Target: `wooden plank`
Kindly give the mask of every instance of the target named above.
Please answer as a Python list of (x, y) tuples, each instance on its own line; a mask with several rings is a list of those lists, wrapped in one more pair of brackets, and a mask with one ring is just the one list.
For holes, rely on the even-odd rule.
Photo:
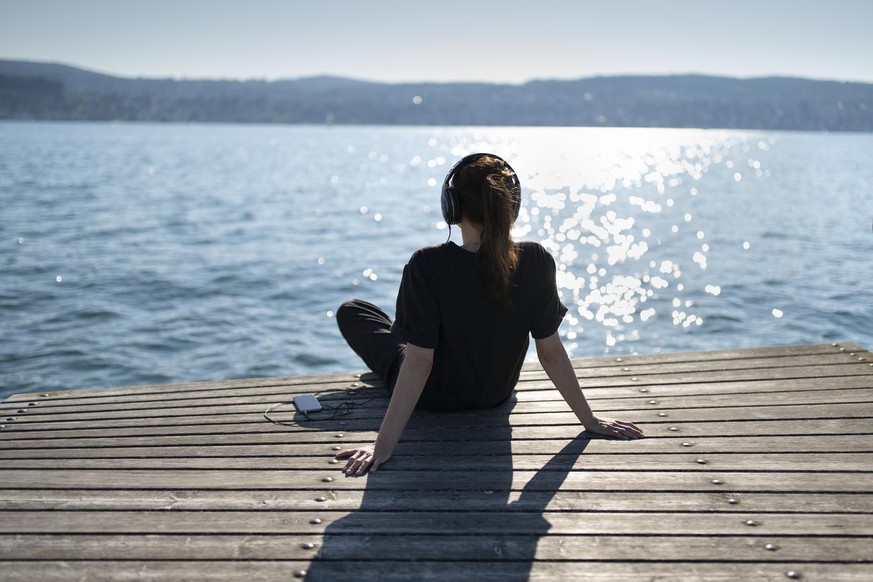
[[(93, 436), (123, 436), (141, 434), (188, 432), (194, 426), (201, 435), (214, 431), (224, 433), (230, 428), (238, 428), (248, 432), (271, 431), (275, 427), (263, 418), (263, 409), (253, 413), (202, 416), (116, 419), (51, 422), (11, 422), (0, 434), (0, 441), (39, 435), (43, 438), (75, 438)], [(823, 404), (782, 404), (775, 406), (725, 406), (710, 408), (674, 408), (670, 400), (650, 399), (636, 404), (631, 409), (613, 409), (591, 404), (596, 413), (610, 417), (619, 415), (630, 416), (636, 423), (648, 419), (653, 422), (709, 422), (747, 420), (770, 420), (838, 418), (873, 419), (873, 401)], [(548, 413), (499, 413), (491, 411), (486, 414), (462, 413), (448, 415), (416, 413), (408, 423), (409, 430), (436, 428), (496, 426), (500, 423), (512, 427), (571, 424), (578, 421), (564, 404), (566, 412)], [(382, 413), (368, 418), (352, 418), (346, 421), (345, 430), (374, 430), (381, 423)], [(288, 426), (289, 430), (306, 430), (304, 419), (295, 420), (297, 413), (273, 412), (270, 417), (277, 421), (301, 423), (299, 428)], [(338, 425), (332, 421), (314, 421), (311, 426)]]
[[(252, 415), (243, 423), (230, 418), (220, 423), (193, 422), (189, 424), (154, 424), (146, 420), (128, 423), (123, 426), (99, 425), (89, 428), (59, 429), (43, 428), (39, 425), (24, 427), (10, 423), (0, 434), (0, 441), (9, 442), (37, 439), (43, 440), (106, 439), (132, 437), (166, 437), (172, 435), (222, 435), (231, 432), (242, 435), (286, 433), (292, 441), (296, 435), (312, 435), (313, 429), (365, 432), (376, 432), (381, 422), (381, 417), (335, 421), (294, 421), (280, 414), (272, 418), (291, 424), (276, 425), (267, 421), (260, 415)], [(862, 432), (873, 431), (873, 404), (862, 403), (818, 406), (751, 407), (673, 410), (666, 411), (653, 405), (648, 413), (638, 410), (626, 412), (622, 417), (640, 425), (655, 425), (652, 437), (664, 428), (657, 425), (729, 424), (742, 425), (767, 422), (784, 423), (793, 421), (824, 422), (828, 419), (845, 420), (848, 425), (853, 419)], [(416, 413), (410, 420), (404, 433), (404, 438), (417, 433), (436, 433), (457, 432), (459, 428), (482, 429), (495, 428), (512, 429), (513, 433), (545, 431), (561, 426), (580, 427), (576, 418), (571, 412), (521, 415), (492, 414), (442, 414)], [(617, 411), (594, 410), (609, 417)], [(658, 417), (659, 410), (665, 412), (665, 417)], [(728, 428), (723, 434), (732, 434)]]
[[(594, 401), (610, 398), (630, 398), (637, 397), (642, 389), (652, 395), (691, 398), (725, 395), (752, 395), (772, 393), (814, 392), (818, 393), (844, 389), (863, 388), (870, 388), (873, 378), (867, 375), (820, 378), (752, 380), (746, 380), (738, 382), (704, 383), (678, 383), (653, 386), (639, 386), (632, 382), (610, 387), (598, 387), (593, 391), (587, 383), (583, 387), (586, 397)], [(550, 384), (543, 382), (540, 388), (532, 389), (533, 384), (525, 385), (515, 393), (516, 399), (520, 402), (559, 400), (560, 396)]]
[[(873, 453), (873, 437), (862, 435), (847, 440), (843, 435), (817, 435), (813, 436), (776, 436), (733, 438), (705, 436), (688, 441), (664, 438), (650, 438), (619, 443), (612, 440), (596, 438), (589, 439), (579, 438), (579, 446), (570, 453), (562, 453), (562, 448), (568, 444), (566, 440), (548, 439), (526, 440), (517, 439), (510, 442), (468, 440), (461, 449), (456, 442), (431, 442), (424, 452), (416, 442), (400, 442), (395, 454), (412, 459), (421, 456), (431, 457), (436, 454), (441, 457), (468, 456), (479, 458), (512, 454), (514, 460), (523, 461), (525, 456), (532, 455), (552, 456), (567, 454), (581, 454), (583, 449), (586, 456), (621, 453), (627, 455), (652, 454), (686, 454), (690, 452), (712, 454), (757, 452), (778, 453), (818, 453), (817, 462), (825, 462), (832, 453)], [(206, 444), (194, 446), (155, 446), (148, 444), (126, 447), (0, 448), (0, 459), (135, 458), (204, 458), (215, 457), (230, 458), (252, 456), (265, 458), (266, 463), (272, 457), (315, 457), (317, 462), (325, 462), (334, 454), (325, 443), (282, 442), (250, 445)], [(349, 434), (347, 439), (332, 439), (346, 447), (372, 444)], [(688, 442), (690, 446), (682, 446), (682, 442)]]
[[(0, 512), (0, 533), (9, 534), (178, 534), (320, 534), (327, 529), (334, 534), (374, 535), (391, 534), (466, 535), (497, 535), (509, 532), (520, 535), (539, 535), (549, 533), (559, 535), (697, 535), (773, 536), (789, 532), (793, 535), (815, 536), (825, 534), (844, 536), (873, 536), (873, 522), (867, 514), (786, 514), (690, 513), (500, 512), (348, 512), (324, 511), (315, 513), (295, 512), (177, 511), (170, 512), (102, 511)], [(309, 523), (314, 515), (323, 520), (318, 524)], [(747, 526), (747, 520), (756, 520), (756, 527)]]
[[(707, 492), (684, 492), (680, 495), (654, 491), (573, 491), (569, 490), (525, 491), (524, 495), (490, 490), (470, 491), (460, 496), (456, 491), (429, 491), (426, 496), (417, 490), (332, 490), (329, 508), (338, 511), (496, 511), (574, 511), (584, 508), (589, 511), (614, 512), (717, 512), (750, 513), (873, 513), (873, 496), (853, 493), (739, 493), (730, 490)], [(5, 489), (0, 497), (0, 510), (159, 510), (324, 511), (328, 502), (317, 501), (310, 490), (259, 490), (233, 491), (211, 490), (35, 489)]]
[[(63, 413), (68, 412), (82, 422), (101, 419), (116, 418), (136, 419), (156, 416), (168, 422), (175, 416), (190, 416), (201, 421), (208, 421), (209, 417), (216, 416), (218, 421), (222, 420), (219, 416), (224, 414), (247, 413), (257, 420), (271, 402), (263, 405), (251, 404), (222, 409), (211, 407), (141, 409), (136, 411), (83, 412), (79, 410), (66, 411), (45, 407), (10, 409), (15, 418), (4, 422), (7, 432), (17, 426), (39, 421), (63, 419)], [(673, 389), (665, 391), (663, 387), (649, 387), (646, 394), (639, 394), (639, 388), (625, 387), (626, 397), (611, 400), (601, 398), (595, 395), (591, 396), (592, 404), (603, 409), (627, 409), (632, 402), (640, 405), (653, 397), (668, 398)], [(699, 394), (692, 398), (685, 394), (672, 396), (672, 402), (681, 406), (684, 402), (691, 401), (693, 405), (702, 406), (709, 402), (727, 405), (738, 400), (731, 394), (721, 392), (715, 395)], [(746, 397), (756, 402), (766, 402), (768, 398), (786, 400), (790, 398), (825, 399), (823, 394), (810, 391), (806, 393), (788, 392), (770, 397), (762, 394)], [(367, 409), (355, 409), (354, 418), (379, 417), (388, 400), (384, 398), (376, 398)], [(523, 392), (519, 392), (520, 401), (513, 406), (519, 411), (524, 411), (529, 407), (536, 407), (523, 400), (528, 396)], [(849, 399), (852, 393), (838, 383), (829, 387), (833, 390), (840, 390), (834, 397), (842, 395)], [(559, 401), (557, 391), (551, 389), (545, 396), (557, 406)], [(275, 414), (291, 416), (293, 408), (288, 405), (277, 410)], [(869, 384), (873, 383), (873, 374), (861, 379), (868, 391), (858, 391), (869, 395)], [(862, 400), (870, 399), (866, 396), (857, 396)], [(510, 408), (511, 403), (504, 407)]]
[[(0, 470), (24, 469), (105, 470), (190, 470), (194, 469), (297, 470), (301, 469), (320, 470), (326, 467), (324, 457), (294, 457), (284, 455), (271, 458), (255, 457), (123, 458), (69, 459), (7, 459)], [(832, 453), (825, 455), (814, 453), (783, 454), (766, 452), (743, 454), (706, 454), (709, 465), (736, 472), (773, 472), (782, 471), (805, 472), (839, 471), (845, 473), (873, 473), (873, 453)], [(700, 470), (695, 461), (701, 453), (689, 453), (682, 454), (619, 454), (581, 455), (576, 458), (558, 459), (562, 470), (597, 470), (674, 471)], [(555, 462), (554, 455), (518, 455), (510, 459), (499, 456), (477, 457), (470, 454), (440, 457), (439, 469), (447, 471), (503, 470), (510, 464), (513, 470), (540, 470)], [(433, 458), (430, 454), (404, 458), (391, 470), (434, 470)]]
[[(447, 474), (438, 470), (401, 471), (396, 469), (404, 460), (392, 459), (394, 468), (361, 478), (341, 478), (338, 470), (169, 470), (28, 470), (4, 470), (0, 475), (0, 488), (21, 489), (105, 489), (109, 487), (123, 489), (210, 489), (249, 490), (270, 489), (328, 491), (369, 488), (386, 490), (411, 489), (422, 491), (443, 490), (463, 491), (476, 490), (529, 490), (656, 491), (806, 492), (873, 493), (873, 479), (852, 472), (829, 472), (825, 473), (793, 472), (763, 473), (731, 471), (731, 467), (708, 464), (698, 471), (691, 471), (698, 466), (695, 460), (688, 459), (689, 471), (599, 471), (543, 472), (500, 470), (457, 471)], [(325, 484), (321, 479), (327, 476), (335, 476), (334, 482)], [(721, 483), (713, 484), (712, 479), (719, 479)]]
[[(355, 511), (286, 512), (176, 511), (5, 511), (0, 514), (0, 533), (7, 534), (186, 534), (321, 534), (327, 529), (334, 534), (375, 535), (394, 534), (467, 535), (496, 535), (512, 532), (517, 535), (539, 535), (548, 532), (554, 535), (659, 535), (814, 536), (826, 531), (839, 536), (873, 536), (873, 522), (867, 514), (840, 514), (816, 513), (803, 514), (701, 513), (667, 513), (517, 512), (375, 512)], [(313, 516), (322, 519), (320, 524), (309, 523)], [(747, 526), (748, 520), (756, 520), (756, 527)]]
[(95, 397), (104, 399), (136, 394), (174, 394), (192, 390), (236, 390), (247, 387), (282, 386), (292, 389), (296, 386), (317, 385), (331, 385), (344, 386), (360, 382), (363, 372), (333, 374), (235, 379), (207, 382), (194, 382), (171, 384), (130, 386), (109, 388), (82, 388), (67, 390), (37, 391), (10, 395), (8, 401), (36, 400), (42, 398), (61, 399), (70, 397), (75, 398)]
[(806, 582), (868, 582), (873, 576), (873, 565), (824, 562), (764, 562), (742, 563), (661, 562), (641, 561), (619, 563), (597, 562), (506, 560), (483, 562), (455, 561), (406, 562), (402, 561), (318, 561), (314, 562), (285, 560), (257, 561), (235, 559), (220, 561), (45, 561), (37, 565), (28, 561), (10, 561), (3, 564), (4, 579), (11, 582), (87, 580), (96, 582), (138, 580), (173, 581), (194, 579), (248, 581), (287, 580), (299, 571), (310, 581), (332, 581), (342, 579), (361, 581), (451, 580), (455, 581), (502, 582), (509, 580), (526, 580), (546, 582), (583, 579), (587, 582), (624, 582), (641, 579), (698, 582), (702, 580), (724, 582), (761, 580), (776, 581), (787, 580), (785, 572), (798, 572)]
[[(288, 388), (289, 392), (306, 391), (313, 385), (350, 385), (361, 381), (362, 373), (312, 376), (243, 379), (226, 381), (126, 387), (111, 389), (82, 389), (66, 391), (35, 392), (11, 395), (6, 400), (10, 402), (38, 401), (43, 393), (54, 401), (67, 398), (83, 398), (90, 397), (106, 399), (149, 394), (156, 395), (167, 394), (176, 395), (191, 391), (231, 391), (243, 388), (277, 387), (282, 386)], [(777, 359), (785, 357), (837, 355), (848, 363), (859, 363), (850, 357), (849, 353), (856, 353), (858, 357), (870, 358), (866, 350), (855, 345), (846, 343), (843, 351), (828, 344), (703, 352), (690, 352), (671, 354), (659, 354), (647, 356), (625, 356), (621, 358), (591, 358), (574, 360), (574, 366), (580, 370), (599, 367), (621, 368), (651, 364), (664, 365), (679, 363), (690, 363), (701, 365), (719, 360), (750, 359)], [(522, 374), (522, 381), (528, 381), (529, 377), (544, 378), (539, 365), (531, 363), (526, 365)], [(364, 374), (366, 379), (373, 376)]]
[[(211, 404), (226, 405), (261, 403), (265, 408), (269, 405), (290, 400), (291, 393), (273, 388), (240, 388), (236, 393), (203, 391), (156, 395), (133, 392), (128, 395), (105, 399), (87, 398), (43, 399), (35, 402), (36, 406), (28, 407), (29, 413), (35, 414), (44, 410), (51, 412), (79, 411), (140, 410), (195, 407), (204, 407)], [(810, 392), (819, 393), (823, 391), (873, 387), (873, 376), (862, 375), (831, 377), (825, 380), (814, 378), (738, 382), (675, 384), (645, 387), (650, 393), (665, 396), (681, 396), (687, 398), (706, 397), (712, 395), (747, 394), (754, 395), (773, 392), (795, 393)], [(561, 398), (550, 382), (528, 382), (520, 384), (515, 396), (520, 403), (536, 401), (557, 401)], [(628, 382), (613, 386), (592, 386), (586, 382), (585, 390), (589, 399), (593, 401), (610, 398), (635, 397), (640, 387)], [(355, 389), (356, 398), (363, 400), (374, 397), (370, 403), (364, 404), (361, 408), (383, 408), (386, 398), (381, 388), (362, 387)], [(318, 397), (329, 403), (346, 399), (346, 391), (329, 389)], [(4, 405), (7, 412), (14, 411), (29, 403), (7, 401)], [(320, 392), (320, 385), (306, 385), (304, 392)]]
[[(386, 404), (384, 397), (359, 410), (360, 417), (288, 427), (269, 425), (260, 415), (265, 404), (296, 392), (346, 387), (358, 382), (354, 375), (238, 381), (65, 394), (41, 400), (0, 432), (0, 533), (0, 575), (5, 579), (140, 578), (288, 579), (293, 567), (310, 570), (309, 579), (527, 579), (622, 579), (661, 576), (672, 579), (784, 579), (788, 569), (800, 571), (804, 579), (865, 580), (873, 574), (870, 538), (873, 533), (873, 400), (873, 368), (856, 358), (870, 356), (855, 346), (816, 346), (585, 360), (576, 363), (595, 409), (638, 419), (650, 438), (625, 442), (586, 437), (537, 366), (525, 366), (517, 403), (487, 415), (416, 415), (390, 466), (363, 479), (340, 478), (332, 447), (371, 442)], [(17, 400), (3, 404), (2, 414), (27, 402)]]
[[(66, 536), (20, 535), (0, 535), (0, 560), (110, 560), (122, 558), (132, 560), (172, 560), (195, 555), (201, 560), (224, 560), (231, 556), (247, 560), (310, 560), (316, 558), (329, 561), (366, 560), (376, 556), (401, 556), (408, 561), (438, 560), (450, 555), (455, 560), (476, 562), (497, 560), (511, 556), (543, 561), (547, 560), (598, 561), (608, 554), (612, 560), (635, 561), (642, 559), (701, 561), (716, 560), (728, 562), (823, 562), (838, 555), (843, 562), (873, 562), (873, 547), (866, 539), (847, 537), (817, 537), (814, 544), (806, 537), (782, 536), (767, 538), (744, 536), (591, 536), (545, 535), (539, 538), (512, 534), (450, 537), (419, 534), (363, 536), (277, 535), (273, 536), (207, 535), (88, 535)], [(771, 543), (778, 546), (777, 551), (768, 551), (765, 546)]]
[[(71, 407), (10, 409), (9, 414), (16, 416), (16, 423), (7, 425), (6, 430), (36, 428), (72, 428), (78, 426), (70, 423), (91, 423), (113, 421), (112, 426), (124, 426), (123, 422), (142, 421), (153, 419), (165, 422), (176, 421), (194, 421), (205, 423), (219, 423), (239, 417), (253, 418), (260, 423), (264, 420), (262, 415), (272, 403), (233, 404), (223, 402), (209, 406), (175, 406), (113, 410), (91, 410), (87, 407)], [(741, 398), (734, 394), (708, 394), (672, 396), (663, 394), (639, 393), (618, 398), (589, 398), (592, 407), (604, 411), (651, 410), (651, 400), (656, 399), (658, 406), (676, 409), (792, 405), (815, 405), (849, 403), (873, 404), (873, 387), (867, 388), (799, 391), (743, 394)], [(510, 401), (494, 410), (505, 410), (512, 414), (527, 414), (547, 412), (562, 412), (570, 410), (555, 389), (554, 399), (546, 401)], [(387, 406), (388, 398), (380, 398), (369, 402), (365, 408), (355, 408), (350, 418), (381, 418)], [(273, 408), (271, 416), (290, 421), (296, 416), (293, 405), (289, 404)], [(457, 413), (452, 417), (476, 416), (476, 413)], [(873, 385), (873, 375), (869, 381)]]
[[(247, 444), (336, 443), (336, 430), (347, 430), (343, 426), (294, 432), (290, 427), (278, 427), (255, 431), (228, 430), (219, 434), (196, 426), (187, 428), (180, 434), (167, 435), (168, 429), (129, 431), (127, 436), (109, 436), (73, 437), (69, 435), (57, 439), (37, 438), (3, 438), (3, 446), (9, 448), (48, 448), (123, 447), (141, 445), (144, 441), (153, 446), (238, 445)], [(706, 437), (712, 435), (742, 437), (769, 436), (840, 435), (873, 435), (873, 427), (868, 419), (832, 419), (763, 421), (757, 420), (725, 422), (671, 422), (669, 418), (662, 422), (644, 421), (631, 417), (646, 433), (648, 438), (684, 439)], [(468, 432), (452, 428), (408, 429), (404, 432), (404, 442), (465, 442), (473, 440), (507, 440), (509, 436), (508, 426), (498, 427), (476, 427)], [(554, 426), (523, 426), (511, 428), (512, 441), (525, 439), (574, 439), (582, 433), (578, 424)], [(372, 442), (376, 436), (375, 426), (372, 431), (357, 431), (354, 437), (357, 442)]]
[[(750, 382), (766, 380), (773, 381), (788, 379), (800, 380), (812, 378), (827, 378), (836, 379), (855, 376), (873, 377), (873, 368), (869, 364), (849, 361), (842, 365), (808, 366), (777, 368), (772, 367), (730, 370), (702, 370), (691, 366), (686, 370), (671, 371), (665, 368), (649, 373), (645, 370), (624, 372), (607, 376), (579, 373), (580, 380), (586, 390), (620, 387), (630, 385), (649, 386), (653, 385), (699, 383), (706, 384), (745, 381)], [(129, 390), (121, 395), (116, 395), (110, 390), (95, 394), (73, 392), (61, 397), (53, 395), (47, 398), (9, 399), (3, 407), (21, 406), (23, 400), (36, 403), (41, 406), (70, 403), (95, 405), (103, 402), (164, 401), (181, 398), (190, 398), (192, 393), (201, 398), (223, 396), (242, 397), (257, 393), (263, 386), (250, 387), (243, 382), (237, 386), (229, 385), (209, 390), (180, 386), (179, 390), (152, 392), (150, 387), (137, 391)], [(307, 384), (297, 384), (289, 386), (278, 384), (268, 385), (268, 393), (288, 397), (296, 393), (320, 392), (325, 390), (342, 393), (344, 389), (362, 385), (356, 381), (340, 385), (327, 382), (314, 382)], [(519, 390), (551, 389), (551, 384), (543, 373), (532, 373), (520, 381)]]
[[(856, 362), (841, 365), (775, 368), (746, 369), (718, 371), (691, 371), (666, 374), (638, 374), (630, 377), (624, 376), (601, 378), (596, 382), (582, 374), (577, 374), (583, 386), (587, 389), (602, 386), (613, 386), (627, 384), (629, 379), (635, 385), (657, 385), (681, 383), (713, 383), (733, 381), (752, 381), (786, 379), (821, 378), (830, 378), (844, 376), (867, 376), (873, 374), (873, 369), (866, 363)], [(547, 379), (544, 373), (532, 373), (523, 380), (527, 381)], [(632, 381), (633, 376), (638, 378), (637, 382)]]
[[(702, 372), (717, 373), (734, 371), (769, 370), (784, 370), (798, 368), (813, 368), (826, 375), (829, 368), (849, 365), (862, 366), (868, 357), (866, 353), (860, 356), (864, 361), (839, 353), (777, 358), (753, 358), (734, 360), (714, 359), (672, 363), (661, 361), (649, 363), (625, 363), (621, 366), (601, 367), (583, 367), (575, 368), (579, 379), (638, 376), (673, 375), (684, 373), (693, 373)], [(522, 378), (523, 382), (546, 377), (543, 370), (538, 367), (526, 372)]]
[[(790, 380), (746, 378), (739, 382), (727, 381), (700, 383), (674, 383), (654, 385), (642, 377), (635, 382), (624, 381), (596, 386), (589, 381), (584, 382), (586, 392), (591, 400), (630, 395), (642, 388), (652, 393), (661, 395), (680, 394), (706, 397), (707, 394), (755, 393), (763, 391), (783, 391), (822, 390), (873, 386), (873, 373), (856, 376), (832, 376), (826, 378), (803, 378)], [(291, 394), (287, 392), (268, 392), (262, 395), (241, 389), (239, 394), (224, 394), (220, 397), (204, 396), (198, 398), (170, 397), (163, 395), (156, 397), (142, 394), (122, 400), (99, 401), (94, 398), (37, 401), (23, 403), (5, 402), (2, 414), (16, 414), (16, 410), (23, 410), (32, 415), (54, 413), (86, 411), (90, 414), (103, 410), (168, 410), (192, 405), (202, 413), (206, 410), (205, 404), (214, 403), (221, 405), (237, 403), (251, 404), (261, 400), (265, 406), (288, 400)], [(523, 402), (534, 400), (558, 400), (558, 395), (549, 382), (519, 384), (518, 399)], [(361, 402), (375, 396), (369, 407), (384, 407), (385, 398), (381, 389), (365, 388), (356, 393)], [(321, 396), (327, 402), (346, 399), (346, 391), (333, 391)], [(320, 392), (324, 385), (305, 386), (304, 392)], [(548, 394), (541, 394), (540, 390), (545, 390)]]
[[(831, 343), (757, 347), (749, 348), (669, 352), (642, 354), (607, 356), (574, 359), (574, 368), (610, 366), (619, 367), (649, 364), (664, 364), (698, 362), (702, 363), (718, 360), (736, 360), (765, 358), (770, 359), (827, 354), (841, 354), (848, 357), (851, 352), (863, 357), (869, 351), (864, 348), (849, 342), (839, 342), (836, 346)], [(523, 372), (541, 369), (537, 362), (529, 362), (523, 367)]]

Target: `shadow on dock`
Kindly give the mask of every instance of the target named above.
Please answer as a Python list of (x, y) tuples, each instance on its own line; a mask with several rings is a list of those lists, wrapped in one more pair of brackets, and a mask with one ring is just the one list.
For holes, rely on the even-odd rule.
[[(435, 425), (444, 417), (452, 427), (469, 419), (474, 426), (465, 426), (454, 456), (468, 464), (472, 455), (483, 459), (483, 469), (476, 474), (476, 483), (458, 481), (470, 475), (470, 471), (459, 471), (452, 458), (444, 455), (434, 456), (432, 465), (423, 469), (412, 465), (408, 446), (405, 454), (396, 455), (381, 469), (368, 477), (360, 508), (326, 527), (322, 546), (305, 577), (312, 581), (335, 580), (340, 576), (382, 580), (403, 578), (403, 562), (430, 562), (435, 570), (428, 575), (440, 577), (439, 562), (497, 560), (509, 569), (501, 571), (501, 579), (527, 580), (536, 555), (539, 541), (552, 527), (544, 516), (545, 510), (590, 441), (589, 435), (583, 433), (573, 439), (536, 472), (520, 492), (513, 490), (514, 474), (512, 448), (512, 430), (508, 417), (517, 402), (513, 400), (480, 416), (472, 414), (433, 414), (417, 412), (412, 419)], [(426, 485), (411, 485), (408, 476), (413, 473), (425, 474)], [(428, 458), (427, 441), (413, 455)], [(465, 442), (476, 440), (475, 452), (465, 452)], [(364, 571), (359, 571), (363, 562), (367, 563)]]

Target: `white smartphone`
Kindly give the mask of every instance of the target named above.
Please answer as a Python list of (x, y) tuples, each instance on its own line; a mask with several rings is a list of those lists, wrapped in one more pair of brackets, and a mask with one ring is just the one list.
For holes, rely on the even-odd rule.
[(315, 395), (299, 395), (293, 397), (292, 401), (296, 409), (300, 412), (308, 412), (321, 411), (323, 408)]

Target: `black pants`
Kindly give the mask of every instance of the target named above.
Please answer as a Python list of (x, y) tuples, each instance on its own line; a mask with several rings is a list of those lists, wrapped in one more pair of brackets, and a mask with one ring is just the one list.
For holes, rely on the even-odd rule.
[(364, 362), (370, 370), (382, 379), (387, 390), (392, 393), (404, 357), (406, 344), (391, 334), (390, 330), (392, 322), (389, 316), (377, 306), (362, 300), (355, 299), (344, 303), (337, 310), (336, 319), (341, 333), (349, 345)]

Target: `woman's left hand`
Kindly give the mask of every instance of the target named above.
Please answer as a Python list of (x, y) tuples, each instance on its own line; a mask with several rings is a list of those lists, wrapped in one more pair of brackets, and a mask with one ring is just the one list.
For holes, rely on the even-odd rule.
[(370, 471), (374, 472), (391, 457), (393, 451), (377, 443), (375, 446), (343, 450), (334, 457), (339, 460), (349, 459), (341, 471), (347, 476), (361, 476)]

